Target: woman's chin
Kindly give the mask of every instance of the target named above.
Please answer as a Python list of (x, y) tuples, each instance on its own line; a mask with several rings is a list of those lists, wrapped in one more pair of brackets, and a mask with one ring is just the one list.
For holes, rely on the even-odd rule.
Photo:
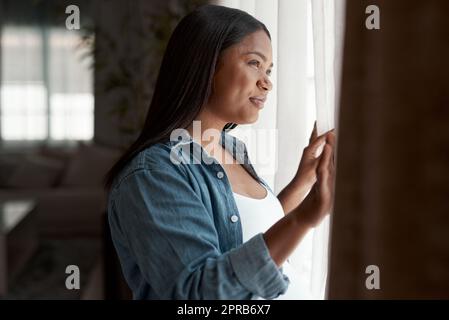
[(245, 117), (245, 123), (248, 124), (252, 124), (256, 122), (259, 118), (259, 110), (256, 110), (254, 113), (254, 110), (250, 110), (253, 112), (248, 112)]
[(258, 120), (259, 116), (259, 112), (258, 112), (254, 114), (253, 114), (249, 120), (248, 123), (252, 123), (251, 124), (256, 122)]
[(258, 120), (259, 116), (259, 112), (254, 113), (254, 112), (250, 113), (247, 113), (243, 115), (240, 116), (238, 120), (236, 119), (232, 120), (234, 121), (228, 121), (239, 125), (246, 125), (255, 123)]
[(239, 125), (247, 125), (255, 123), (258, 119), (258, 115), (255, 115), (257, 116), (247, 117), (244, 119), (238, 122), (233, 122)]

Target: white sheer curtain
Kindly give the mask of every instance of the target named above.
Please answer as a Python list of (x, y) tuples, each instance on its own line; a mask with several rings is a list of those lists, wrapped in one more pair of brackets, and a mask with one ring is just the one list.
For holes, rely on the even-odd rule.
[[(273, 89), (257, 123), (250, 126), (238, 127), (232, 132), (247, 143), (250, 156), (261, 176), (278, 192), (290, 182), (297, 169), (303, 148), (308, 145), (308, 140), (316, 118), (319, 135), (334, 127), (335, 88), (339, 86), (335, 82), (338, 77), (340, 58), (339, 54), (341, 39), (343, 33), (341, 12), (345, 1), (304, 0), (221, 0), (214, 3), (244, 10), (261, 20), (269, 29), (272, 39), (274, 69), (272, 75)], [(322, 225), (308, 234), (291, 257), (291, 262), (295, 266), (304, 285), (306, 294), (297, 299), (323, 299), (325, 295), (329, 223), (327, 219)], [(260, 139), (264, 131), (270, 139)], [(256, 130), (257, 139), (250, 139)]]
[[(342, 49), (344, 29), (344, 14), (345, 0), (332, 1), (320, 0), (312, 0), (312, 9), (313, 35), (315, 70), (316, 107), (317, 117), (317, 128), (318, 136), (335, 127), (335, 112), (339, 96), (340, 73), (342, 57)], [(326, 217), (323, 221), (315, 230), (313, 235), (312, 260), (312, 289), (314, 293), (324, 297), (328, 263), (328, 257), (330, 218)]]

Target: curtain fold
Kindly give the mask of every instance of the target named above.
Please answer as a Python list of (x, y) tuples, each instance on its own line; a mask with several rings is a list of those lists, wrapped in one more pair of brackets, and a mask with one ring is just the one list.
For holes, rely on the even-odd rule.
[[(278, 158), (280, 163), (277, 167), (275, 178), (275, 191), (280, 192), (291, 180), (298, 168), (302, 150), (308, 145), (308, 141), (315, 117), (315, 110), (314, 101), (309, 97), (311, 84), (313, 88), (313, 79), (309, 79), (307, 62), (309, 53), (307, 49), (308, 39), (312, 32), (308, 28), (308, 0), (284, 0), (278, 2), (278, 13), (279, 17), (278, 32), (278, 55), (277, 66), (278, 76), (277, 119), (276, 126), (278, 134)], [(312, 244), (312, 234), (308, 233), (290, 257), (290, 262), (296, 269), (304, 287), (304, 295), (297, 299), (306, 299), (317, 298), (311, 294)], [(313, 77), (313, 65), (311, 75)]]
[[(312, 7), (313, 43), (314, 48), (315, 84), (317, 132), (319, 136), (335, 127), (335, 117), (336, 103), (338, 97), (340, 74), (340, 69), (344, 28), (344, 14), (345, 0), (337, 1), (315, 0), (311, 1)], [(320, 225), (314, 229), (313, 235), (311, 289), (314, 296), (325, 297), (325, 292), (328, 263), (328, 250), (330, 222), (330, 217), (326, 217)]]

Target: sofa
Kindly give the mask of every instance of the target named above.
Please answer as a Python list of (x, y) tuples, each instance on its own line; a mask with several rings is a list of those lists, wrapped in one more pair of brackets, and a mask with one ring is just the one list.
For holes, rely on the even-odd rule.
[(0, 200), (31, 198), (36, 200), (35, 214), (38, 226), (38, 232), (41, 237), (80, 237), (85, 236), (102, 237), (103, 218), (106, 208), (106, 195), (102, 186), (103, 176), (120, 156), (120, 150), (115, 149), (91, 143), (80, 142), (74, 147), (59, 148), (41, 147), (27, 153), (5, 152), (0, 153)]
[[(34, 229), (37, 233), (36, 253), (18, 270), (14, 270), (17, 276), (9, 280), (12, 285), (11, 297), (19, 297), (29, 299), (39, 299), (43, 297), (51, 297), (59, 299), (71, 299), (75, 297), (82, 299), (101, 299), (110, 298), (118, 284), (124, 280), (117, 272), (111, 273), (111, 267), (106, 268), (105, 263), (118, 262), (111, 244), (107, 222), (106, 203), (106, 195), (102, 186), (102, 181), (105, 174), (120, 156), (121, 151), (92, 143), (80, 142), (71, 147), (35, 147), (31, 150), (18, 152), (0, 150), (0, 201), (29, 198), (35, 200), (36, 205), (33, 212)], [(83, 285), (80, 292), (69, 296), (63, 282), (54, 280), (61, 278), (61, 264), (67, 260), (83, 268)], [(66, 243), (72, 243), (78, 248), (84, 248), (81, 252)], [(58, 251), (52, 250), (59, 247)]]

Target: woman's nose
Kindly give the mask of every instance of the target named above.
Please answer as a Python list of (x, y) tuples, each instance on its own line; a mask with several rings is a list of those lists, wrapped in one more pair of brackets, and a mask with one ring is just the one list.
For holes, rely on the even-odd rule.
[(268, 77), (264, 77), (258, 81), (258, 86), (265, 91), (271, 91), (272, 89), (272, 84), (269, 78)]

